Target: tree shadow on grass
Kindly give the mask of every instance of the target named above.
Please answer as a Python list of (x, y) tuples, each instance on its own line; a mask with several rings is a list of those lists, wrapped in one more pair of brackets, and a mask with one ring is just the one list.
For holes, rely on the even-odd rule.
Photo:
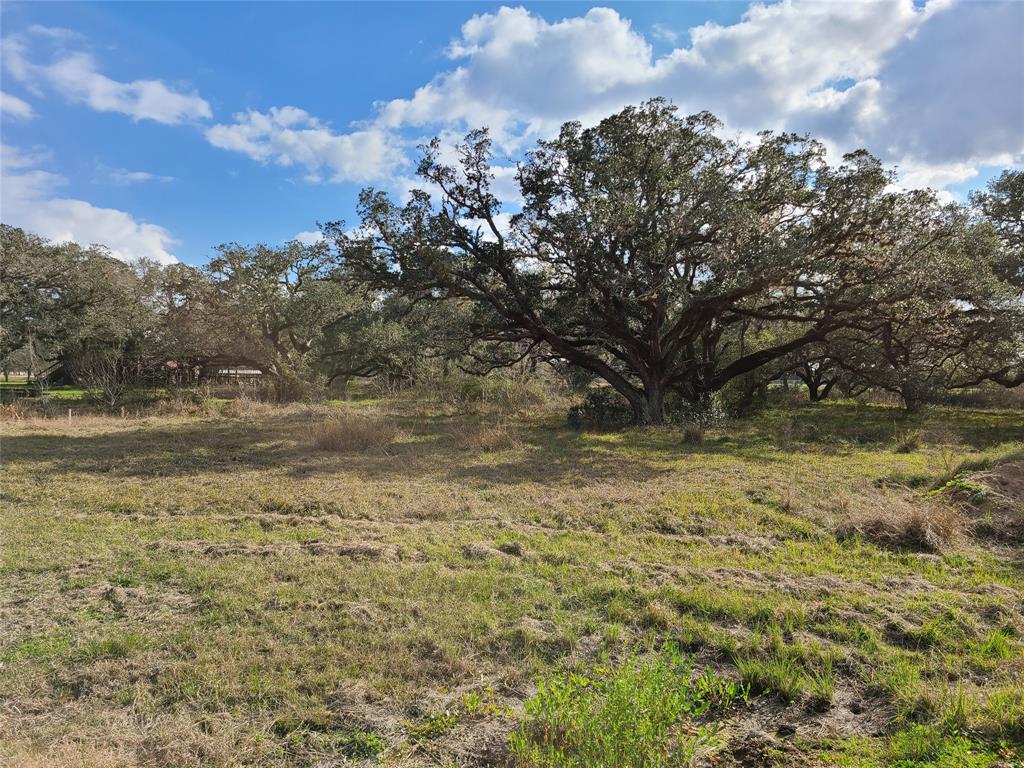
[(310, 429), (323, 414), (309, 413), (267, 414), (257, 419), (212, 419), (169, 423), (147, 420), (90, 432), (25, 432), (4, 437), (4, 460), (11, 466), (31, 462), (34, 472), (50, 475), (76, 473), (135, 478), (171, 477), (261, 469), (284, 469), (292, 478), (343, 474), (371, 481), (395, 479), (446, 479), (488, 486), (503, 484), (651, 480), (677, 471), (679, 461), (692, 457), (727, 457), (759, 465), (788, 461), (787, 453), (835, 453), (841, 440), (864, 446), (892, 444), (892, 436), (902, 423), (922, 429), (943, 429), (972, 447), (981, 448), (1024, 438), (1024, 413), (942, 409), (920, 418), (894, 422), (898, 409), (837, 404), (779, 409), (752, 420), (736, 423), (699, 445), (687, 445), (681, 430), (661, 428), (602, 433), (572, 431), (551, 421), (523, 420), (513, 422), (516, 444), (506, 450), (479, 452), (462, 447), (455, 435), (468, 423), (489, 423), (486, 417), (391, 415), (407, 436), (381, 449), (363, 453), (333, 453), (313, 448)]
[(30, 463), (34, 476), (81, 474), (120, 478), (160, 478), (263, 470), (283, 470), (293, 478), (333, 475), (345, 475), (369, 481), (424, 479), (473, 479), (486, 484), (502, 482), (557, 482), (574, 475), (587, 479), (624, 477), (641, 478), (663, 471), (641, 458), (620, 456), (580, 445), (572, 432), (552, 437), (547, 426), (522, 428), (525, 439), (514, 460), (503, 460), (501, 452), (482, 456), (460, 448), (442, 424), (404, 423), (413, 439), (401, 439), (382, 449), (356, 453), (322, 451), (313, 448), (308, 417), (271, 415), (257, 422), (223, 419), (167, 424), (136, 422), (124, 427), (81, 433), (39, 431), (4, 436), (4, 460), (11, 467)]

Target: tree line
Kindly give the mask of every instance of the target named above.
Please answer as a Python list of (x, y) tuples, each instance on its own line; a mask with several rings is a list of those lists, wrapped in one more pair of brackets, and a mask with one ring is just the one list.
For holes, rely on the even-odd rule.
[(169, 361), (185, 379), (218, 354), (252, 362), (269, 376), (281, 400), (307, 396), (340, 378), (388, 375), (411, 381), (432, 359), (479, 374), (527, 360), (605, 382), (627, 401), (635, 423), (662, 423), (670, 400), (697, 405), (728, 387), (748, 399), (780, 376), (801, 378), (812, 399), (878, 387), (895, 393), (912, 409), (945, 388), (1024, 384), (1024, 172), (1007, 170), (963, 204), (944, 202), (932, 191), (898, 189), (895, 175), (865, 150), (830, 165), (820, 142), (799, 134), (762, 132), (754, 142), (724, 138), (721, 124), (708, 112), (685, 117), (661, 99), (613, 114), (592, 128), (572, 122), (528, 153), (517, 169), (518, 199), (500, 201), (493, 191), (493, 147), (485, 129), (469, 133), (450, 162), (436, 140), (426, 147), (417, 171), (424, 184), (401, 203), (374, 188), (362, 191), (355, 228), (341, 221), (323, 223), (321, 242), (265, 246), (222, 245), (204, 266), (123, 264), (100, 247), (53, 243), (4, 224), (2, 231), (0, 359), (58, 359), (82, 381), (100, 371), (155, 380), (167, 375)]

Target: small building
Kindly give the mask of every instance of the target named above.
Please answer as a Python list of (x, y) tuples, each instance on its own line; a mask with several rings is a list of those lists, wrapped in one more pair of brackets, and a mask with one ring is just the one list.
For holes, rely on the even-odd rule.
[(264, 375), (261, 364), (251, 359), (239, 356), (221, 355), (204, 359), (199, 365), (198, 381), (225, 383), (240, 381), (259, 381)]

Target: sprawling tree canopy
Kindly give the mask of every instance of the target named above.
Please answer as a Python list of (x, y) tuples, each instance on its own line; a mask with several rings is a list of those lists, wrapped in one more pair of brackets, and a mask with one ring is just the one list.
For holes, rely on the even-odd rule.
[[(418, 172), (437, 192), (415, 191), (404, 206), (371, 189), (360, 196), (361, 227), (352, 234), (340, 222), (328, 226), (348, 275), (366, 285), (407, 295), (468, 299), (476, 305), (475, 338), (505, 349), (499, 363), (535, 348), (600, 376), (630, 401), (637, 423), (661, 423), (666, 395), (674, 391), (693, 402), (761, 366), (844, 330), (870, 335), (880, 333), (886, 311), (912, 303), (946, 312), (978, 302), (971, 289), (996, 280), (997, 247), (965, 249), (967, 219), (959, 207), (941, 205), (930, 192), (892, 190), (893, 177), (867, 152), (850, 153), (838, 167), (826, 163), (822, 146), (806, 137), (765, 132), (752, 144), (720, 137), (720, 123), (707, 112), (683, 118), (667, 102), (656, 100), (611, 116), (592, 129), (568, 122), (554, 140), (540, 142), (517, 173), (523, 208), (507, 222), (492, 188), (491, 143), (485, 130), (469, 133), (454, 166), (443, 163), (437, 140), (428, 146)], [(743, 332), (750, 322), (779, 324), (785, 334), (768, 334), (769, 342), (746, 339)]]
[(722, 137), (721, 125), (707, 112), (683, 118), (662, 99), (620, 111), (590, 129), (568, 122), (555, 139), (540, 142), (518, 169), (519, 196), (508, 211), (492, 191), (491, 143), (485, 130), (471, 132), (448, 165), (436, 140), (427, 147), (418, 171), (426, 183), (402, 205), (369, 188), (360, 197), (361, 226), (349, 231), (340, 221), (323, 227), (329, 239), (313, 244), (225, 245), (203, 266), (121, 263), (101, 247), (55, 244), (9, 226), (0, 231), (0, 360), (37, 370), (57, 358), (80, 379), (173, 378), (183, 383), (224, 357), (256, 364), (273, 382), (280, 399), (311, 395), (338, 378), (381, 375), (412, 382), (433, 357), (478, 374), (528, 357), (607, 382), (630, 402), (637, 423), (661, 423), (670, 397), (698, 403), (727, 385), (736, 391), (727, 399), (741, 408), (774, 379), (796, 373), (806, 382), (812, 399), (874, 386), (898, 393), (911, 409), (945, 389), (995, 384), (1011, 387), (1024, 383), (1024, 172), (1006, 171), (964, 205), (942, 203), (929, 191), (900, 191), (876, 158), (859, 150), (830, 165), (820, 144), (807, 137), (766, 132), (750, 143)]

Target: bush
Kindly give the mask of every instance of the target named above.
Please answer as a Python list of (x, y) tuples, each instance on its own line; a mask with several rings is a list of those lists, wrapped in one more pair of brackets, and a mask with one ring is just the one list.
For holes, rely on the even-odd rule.
[[(578, 429), (588, 426), (608, 429), (621, 428), (631, 423), (633, 414), (630, 404), (624, 397), (611, 387), (600, 387), (588, 390), (583, 403), (572, 407), (567, 415), (567, 423), (571, 428)], [(700, 432), (700, 442), (703, 438), (703, 430), (717, 426), (727, 417), (718, 394), (707, 395), (694, 404), (673, 393), (666, 398), (665, 407), (666, 423), (691, 428)]]
[(716, 393), (704, 395), (698, 402), (693, 403), (676, 396), (671, 396), (666, 403), (666, 416), (670, 423), (696, 428), (702, 431), (719, 425), (726, 419), (727, 415), (720, 396)]
[(754, 382), (748, 377), (742, 377), (729, 382), (718, 392), (719, 402), (723, 412), (727, 416), (733, 418), (744, 418), (753, 416), (765, 410), (768, 405), (768, 393), (767, 386)]
[(568, 425), (574, 429), (580, 429), (586, 426), (590, 426), (602, 428), (621, 428), (632, 422), (632, 409), (628, 401), (624, 397), (611, 387), (600, 387), (589, 390), (586, 394), (583, 403), (570, 408), (567, 418)]
[(458, 448), (480, 453), (485, 453), (518, 448), (523, 445), (522, 440), (514, 428), (503, 422), (490, 423), (492, 424), (476, 423), (462, 426), (454, 435)]
[(160, 415), (179, 416), (204, 416), (211, 415), (214, 411), (214, 404), (212, 399), (195, 390), (189, 389), (170, 389), (167, 396), (159, 400), (156, 405), (156, 412)]
[(401, 431), (394, 423), (381, 417), (351, 413), (340, 413), (312, 427), (313, 446), (318, 450), (342, 453), (358, 453), (384, 449), (400, 436)]

